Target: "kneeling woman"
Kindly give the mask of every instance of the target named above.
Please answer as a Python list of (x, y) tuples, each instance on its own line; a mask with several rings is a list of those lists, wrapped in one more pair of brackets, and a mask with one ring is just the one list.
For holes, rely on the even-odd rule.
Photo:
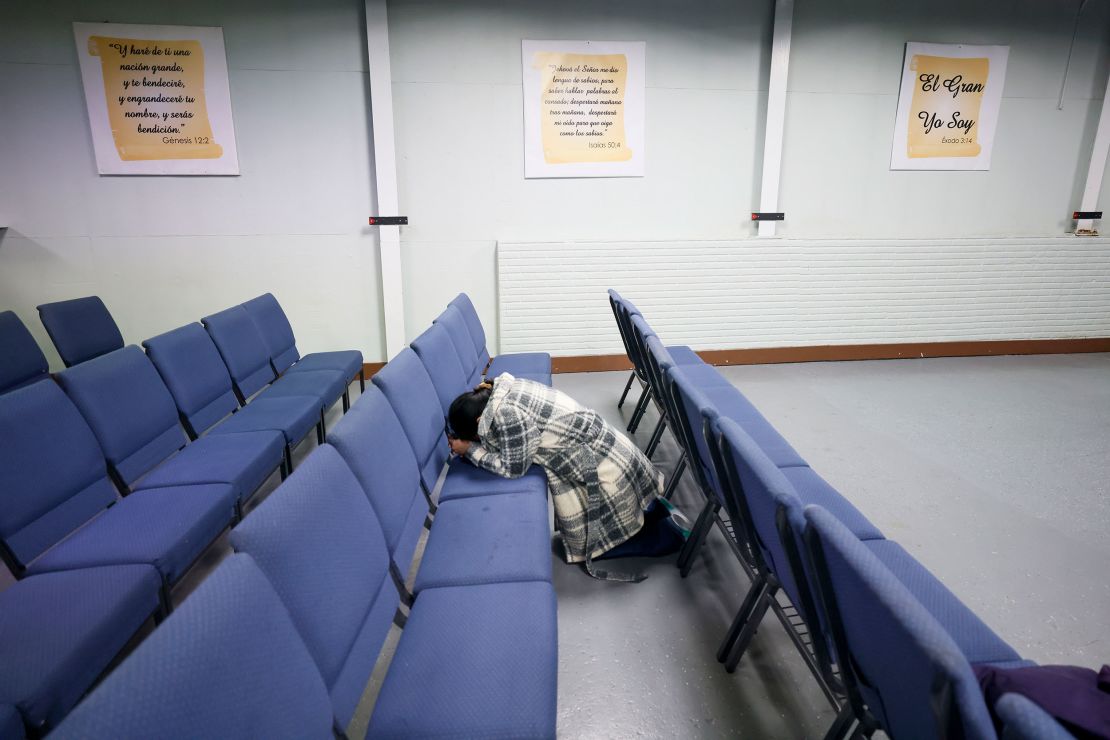
[(592, 409), (587, 409), (562, 392), (529, 380), (516, 378), (505, 373), (456, 398), (449, 409), (452, 451), (479, 467), (506, 478), (521, 477), (533, 463), (546, 469), (556, 517), (563, 537), (568, 563), (582, 562), (591, 576), (616, 580), (639, 580), (643, 578), (608, 574), (594, 569), (591, 561), (633, 537), (644, 526), (644, 509), (663, 491), (663, 476), (642, 453)]

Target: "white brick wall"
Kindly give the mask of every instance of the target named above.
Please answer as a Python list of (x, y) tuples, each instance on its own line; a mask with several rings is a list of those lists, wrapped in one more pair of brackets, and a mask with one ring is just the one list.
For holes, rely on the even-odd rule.
[(761, 240), (662, 242), (500, 242), (497, 253), (500, 351), (549, 351), (556, 356), (620, 353), (622, 349), (605, 292), (611, 286), (638, 305), (655, 330), (669, 343), (683, 343), (701, 349), (1110, 336), (1110, 238), (1084, 239), (1064, 236), (1036, 238), (918, 240)]

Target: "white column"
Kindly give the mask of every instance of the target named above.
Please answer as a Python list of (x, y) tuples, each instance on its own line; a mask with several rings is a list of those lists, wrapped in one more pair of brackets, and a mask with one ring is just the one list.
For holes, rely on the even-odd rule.
[[(1079, 210), (1086, 211), (1096, 211), (1107, 160), (1107, 156), (1110, 151), (1110, 78), (1108, 80), (1088, 171), (1086, 183)], [(1090, 232), (1094, 229), (1093, 220), (1089, 219), (1078, 220), (1076, 231), (1077, 235), (1084, 230)]]
[[(792, 26), (793, 0), (776, 0), (769, 81), (762, 178), (759, 212), (779, 212), (778, 204), (788, 71)], [(758, 226), (758, 237), (775, 237), (776, 221), (759, 221)]]
[[(367, 215), (394, 216), (404, 215), (399, 211), (394, 134), (393, 103), (386, 0), (365, 0), (367, 39), (377, 205), (375, 213)], [(381, 289), (383, 304), (387, 358), (391, 358), (404, 347), (405, 337), (399, 226), (378, 226), (381, 263)]]

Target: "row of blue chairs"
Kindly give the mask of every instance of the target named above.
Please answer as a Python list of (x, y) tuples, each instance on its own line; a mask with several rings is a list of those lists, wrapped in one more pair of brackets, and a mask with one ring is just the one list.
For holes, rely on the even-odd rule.
[[(374, 706), (368, 734), (373, 737), (554, 737), (557, 638), (545, 477), (539, 468), (516, 480), (503, 479), (454, 460), (443, 475), (448, 456), (443, 433), (445, 408), (428, 371), (460, 393), (472, 381), (471, 363), (482, 364), (472, 334), (446, 328), (462, 312), (454, 305), (412, 345), (390, 360), (319, 447), (289, 477), (230, 532), (233, 554), (95, 690), (54, 733), (57, 737), (295, 737), (341, 735), (351, 721), (393, 622), (404, 628)], [(428, 536), (421, 556), (416, 554), (423, 533)]]
[[(1029, 665), (906, 550), (888, 538), (828, 482), (819, 476), (736, 387), (685, 347), (666, 347), (632, 303), (610, 290), (610, 304), (634, 369), (621, 400), (637, 377), (645, 388), (632, 420), (638, 422), (651, 402), (658, 407), (661, 420), (648, 445), (657, 446), (664, 423), (671, 429), (683, 454), (667, 485), (670, 492), (688, 467), (706, 503), (677, 562), (684, 576), (689, 572), (711, 528), (719, 526), (747, 575), (750, 585), (719, 649), (717, 659), (734, 671), (768, 610), (775, 612), (838, 715), (827, 737), (869, 736), (879, 728), (894, 738), (943, 737), (994, 738), (998, 736), (972, 670), (973, 665), (1015, 666)], [(1017, 701), (1010, 702), (1014, 736), (1020, 738), (1025, 719), (1038, 713)]]
[[(38, 309), (41, 320), (67, 368), (123, 348), (125, 343), (119, 328), (102, 300), (97, 295), (40, 305)], [(340, 371), (350, 380), (357, 376), (364, 388), (362, 353), (352, 350), (316, 353), (301, 357), (297, 349), (295, 337), (287, 316), (274, 296), (267, 293), (241, 304), (254, 327), (251, 344), (264, 346), (274, 371), (280, 374), (290, 369)], [(48, 361), (25, 326), (13, 312), (0, 312), (0, 344), (6, 351), (0, 359), (0, 394), (46, 378), (49, 374)]]
[(218, 342), (240, 353), (260, 332), (242, 305), (206, 318), (209, 331), (195, 323), (146, 341), (147, 353), (132, 345), (120, 348), (0, 396), (0, 557), (18, 581), (0, 594), (0, 702), (17, 706), (27, 731), (38, 734), (57, 723), (149, 619), (160, 620), (172, 609), (171, 591), (206, 549), (242, 514), (244, 504), (276, 470), (284, 478), (292, 468), (291, 447), (316, 429), (319, 443), (324, 442), (323, 412), (345, 392), (350, 369), (325, 370), (295, 362), (279, 378), (267, 350), (260, 355), (270, 373), (253, 372), (255, 383), (268, 383), (241, 396), (242, 406)]

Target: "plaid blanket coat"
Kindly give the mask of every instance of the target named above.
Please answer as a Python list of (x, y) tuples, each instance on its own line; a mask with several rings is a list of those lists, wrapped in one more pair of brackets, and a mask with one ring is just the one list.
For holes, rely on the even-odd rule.
[(472, 444), (466, 455), (475, 465), (507, 478), (521, 477), (533, 463), (546, 469), (556, 517), (564, 539), (567, 562), (583, 562), (612, 549), (639, 531), (643, 524), (643, 507), (663, 491), (663, 476), (635, 446), (594, 411), (581, 406), (566, 394), (541, 384), (504, 373), (493, 380), (493, 392), (478, 424), (479, 443)]

